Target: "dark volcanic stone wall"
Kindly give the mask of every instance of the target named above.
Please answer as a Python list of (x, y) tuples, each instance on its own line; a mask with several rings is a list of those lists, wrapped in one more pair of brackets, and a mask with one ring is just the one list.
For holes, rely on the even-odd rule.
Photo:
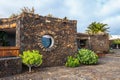
[[(87, 41), (87, 45), (86, 43), (87, 48), (92, 50), (96, 52), (97, 53), (107, 53), (109, 50), (109, 38), (108, 34), (101, 34), (91, 35), (79, 33), (77, 35), (77, 40), (82, 40), (86, 39)], [(79, 47), (80, 42), (76, 43), (78, 44)]]
[(0, 77), (2, 77), (14, 75), (20, 73), (22, 70), (22, 65), (21, 58), (17, 57), (11, 57), (7, 58), (0, 58)]
[(108, 53), (109, 49), (109, 41), (108, 34), (103, 34), (105, 35), (91, 35), (90, 44), (91, 42), (92, 50), (93, 50), (97, 53)]
[[(46, 17), (30, 14), (24, 14), (22, 18), (21, 17), (20, 26), (20, 50), (22, 51), (27, 50), (31, 50), (36, 49), (40, 51), (43, 56), (43, 62), (42, 66), (54, 66), (63, 65), (65, 63), (67, 56), (75, 54), (77, 50), (76, 33), (77, 32), (76, 27), (76, 23), (78, 23), (74, 20), (59, 19), (59, 18)], [(41, 40), (41, 39), (43, 35), (51, 35), (54, 39), (54, 45), (50, 48), (46, 48), (42, 45)]]

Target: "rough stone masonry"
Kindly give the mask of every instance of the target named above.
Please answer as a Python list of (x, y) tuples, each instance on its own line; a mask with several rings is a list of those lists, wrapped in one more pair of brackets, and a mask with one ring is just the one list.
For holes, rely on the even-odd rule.
[[(77, 31), (76, 27), (77, 21), (75, 20), (62, 19), (50, 17), (45, 17), (33, 14), (24, 13), (23, 15), (22, 13), (22, 17), (17, 20), (16, 37), (17, 37), (16, 41), (17, 43), (16, 45), (20, 46), (20, 50), (21, 52), (25, 50), (39, 50), (40, 52), (43, 56), (43, 62), (42, 66), (55, 66), (64, 65), (64, 64), (66, 60), (67, 56), (74, 55), (76, 53), (77, 49), (76, 35)], [(45, 48), (42, 43), (42, 42), (41, 38), (45, 35), (50, 35), (54, 39), (54, 43), (52, 47), (48, 48)]]
[(20, 57), (8, 57), (4, 58), (0, 58), (0, 79), (2, 77), (14, 75), (20, 73), (21, 73), (22, 67), (22, 62)]

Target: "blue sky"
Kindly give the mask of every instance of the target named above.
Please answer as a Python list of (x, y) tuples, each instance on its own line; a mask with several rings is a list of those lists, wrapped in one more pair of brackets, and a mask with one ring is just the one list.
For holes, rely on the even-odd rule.
[(1, 0), (0, 3), (0, 18), (4, 18), (8, 17), (13, 13), (19, 13), (21, 8), (26, 7), (32, 8), (33, 6), (35, 9), (35, 13), (45, 16), (46, 15), (51, 14), (55, 17), (64, 18), (65, 16), (69, 18), (67, 19), (77, 20), (77, 32), (85, 32), (86, 28), (90, 23), (95, 21), (104, 23), (108, 24), (108, 27), (110, 27), (109, 32), (111, 34), (116, 34), (120, 35), (120, 0)]

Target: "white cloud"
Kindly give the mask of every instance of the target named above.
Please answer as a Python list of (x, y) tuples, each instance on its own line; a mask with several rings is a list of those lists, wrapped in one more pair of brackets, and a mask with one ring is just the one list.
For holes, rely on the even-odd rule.
[(55, 3), (56, 0), (1, 0), (0, 3), (0, 17), (8, 17), (13, 13), (19, 13), (23, 7), (27, 7), (30, 8), (34, 7), (36, 12), (38, 13), (42, 11), (43, 12), (47, 12), (47, 11), (49, 7), (50, 5), (51, 7), (51, 4)]
[(111, 34), (115, 34), (119, 33), (120, 35), (120, 15), (117, 16), (111, 17), (110, 17), (102, 21), (104, 23), (108, 24), (108, 25), (110, 28), (110, 32)]
[(100, 15), (106, 17), (104, 16), (109, 16), (114, 14), (118, 12), (119, 11), (120, 13), (120, 0), (110, 0), (103, 5), (100, 6), (102, 6), (99, 14)]
[(8, 17), (13, 13), (19, 13), (21, 8), (25, 7), (29, 7), (29, 8), (33, 7), (35, 8), (35, 12), (39, 14), (44, 16), (45, 15), (49, 14), (49, 13), (53, 15), (54, 16), (63, 18), (63, 17), (67, 16), (69, 18), (67, 19), (72, 19), (77, 20), (78, 24), (77, 29), (78, 32), (82, 32), (85, 31), (86, 28), (91, 22), (96, 21), (98, 22), (103, 21), (106, 23), (110, 23), (109, 24), (111, 28), (110, 30), (113, 29), (114, 31), (111, 31), (111, 33), (115, 31), (119, 29), (117, 26), (120, 20), (119, 20), (118, 16), (120, 16), (120, 0), (1, 0), (0, 5), (0, 17)]
[(27, 6), (28, 7), (30, 8), (35, 5), (35, 1), (30, 0), (32, 1), (28, 0), (1, 0), (0, 5), (0, 13), (2, 16), (3, 17), (8, 17), (13, 13), (19, 13), (20, 9)]
[(74, 1), (76, 0), (65, 0), (64, 5), (70, 9), (68, 10), (70, 15), (77, 15), (75, 16), (82, 15), (80, 16), (84, 15), (83, 9), (82, 6), (83, 8), (82, 0), (80, 4), (79, 0)]
[(95, 13), (97, 9), (96, 10), (97, 6), (96, 1), (88, 0), (64, 0), (64, 3), (65, 7), (69, 8), (66, 10), (70, 13), (67, 15), (74, 16), (78, 17), (84, 20), (85, 19), (89, 18), (90, 17), (94, 17), (92, 16), (96, 14)]

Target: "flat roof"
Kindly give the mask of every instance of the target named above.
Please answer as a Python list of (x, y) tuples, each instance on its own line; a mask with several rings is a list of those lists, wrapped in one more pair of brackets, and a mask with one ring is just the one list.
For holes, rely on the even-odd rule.
[(120, 35), (110, 35), (109, 40), (111, 40), (120, 39)]

